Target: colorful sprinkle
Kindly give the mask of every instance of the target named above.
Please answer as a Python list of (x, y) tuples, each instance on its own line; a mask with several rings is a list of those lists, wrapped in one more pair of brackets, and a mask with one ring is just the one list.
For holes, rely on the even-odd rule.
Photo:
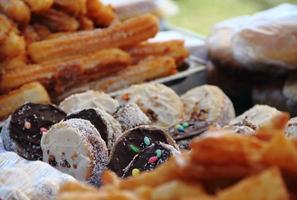
[(180, 126), (176, 129), (180, 132), (185, 132), (185, 130), (183, 126), (179, 125)]
[(158, 159), (158, 157), (157, 156), (153, 156), (149, 158), (148, 163), (155, 163)]
[(42, 134), (43, 134), (48, 131), (46, 128), (42, 127), (41, 126), (40, 131)]
[(26, 129), (30, 129), (31, 127), (31, 123), (27, 121), (24, 122), (24, 126)]
[(149, 146), (151, 143), (150, 139), (146, 136), (144, 138), (144, 142), (146, 146)]
[(177, 126), (176, 124), (174, 128), (177, 130), (180, 126), (180, 124), (177, 124)]
[(135, 145), (131, 144), (129, 146), (133, 153), (139, 153), (140, 151)]
[(162, 154), (162, 151), (159, 149), (158, 148), (155, 152), (157, 157), (160, 158)]
[(135, 177), (140, 175), (140, 170), (136, 168), (135, 167), (132, 171), (132, 176)]
[(182, 127), (186, 129), (187, 128), (189, 127), (189, 123), (188, 122), (184, 122), (183, 124), (182, 122)]

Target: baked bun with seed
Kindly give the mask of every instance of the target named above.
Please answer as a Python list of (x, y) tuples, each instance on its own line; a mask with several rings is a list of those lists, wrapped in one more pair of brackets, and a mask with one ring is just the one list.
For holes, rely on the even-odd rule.
[(41, 142), (41, 146), (43, 154), (43, 161), (48, 163), (57, 169), (72, 176), (81, 181), (85, 181), (94, 185), (100, 185), (102, 172), (105, 168), (108, 161), (108, 151), (104, 141), (95, 127), (88, 120), (80, 119), (69, 119), (69, 120), (61, 122), (52, 126), (47, 133), (42, 136)]
[(250, 109), (234, 119), (229, 123), (229, 125), (234, 126), (240, 125), (244, 125), (249, 127), (255, 130), (267, 123), (269, 122), (275, 117), (280, 114), (282, 113), (275, 108), (265, 105), (256, 105)]
[(1, 133), (3, 140), (4, 148), (8, 151), (13, 151), (17, 153), (21, 156), (29, 160), (42, 160), (42, 153), (40, 145), (40, 141), (42, 136), (52, 125), (57, 123), (64, 119), (66, 115), (64, 112), (57, 107), (53, 105), (47, 105), (31, 103), (27, 103), (22, 106), (15, 111), (6, 121)]
[(233, 105), (229, 98), (227, 97), (221, 89), (215, 86), (209, 85), (204, 85), (192, 89), (187, 92), (181, 96), (183, 102), (185, 107), (185, 111), (187, 120), (191, 119), (193, 120), (197, 120), (217, 123), (218, 125), (223, 126), (229, 123), (235, 117), (235, 113)]
[(59, 107), (67, 113), (71, 113), (75, 112), (79, 110), (91, 108), (98, 108), (106, 111), (107, 113), (112, 114), (114, 113), (119, 105), (119, 103), (108, 95), (107, 93), (96, 91), (90, 90), (85, 92), (81, 93), (74, 94), (66, 98), (60, 103)]
[(144, 125), (146, 126), (139, 126), (124, 133), (117, 141), (112, 151), (108, 167), (115, 172), (118, 176), (122, 177), (135, 176), (143, 171), (148, 171), (152, 170), (156, 167), (168, 160), (169, 156), (175, 155), (179, 153), (178, 148), (176, 144), (172, 138), (161, 129), (155, 127)]
[(115, 98), (122, 104), (133, 103), (137, 104), (142, 111), (148, 116), (151, 121), (153, 125), (165, 128), (167, 128), (171, 125), (175, 124), (183, 120), (184, 116), (184, 109), (183, 104), (180, 99), (178, 95), (170, 88), (162, 84), (154, 83), (146, 83), (142, 84), (134, 85), (128, 88), (118, 92), (115, 94)]
[(121, 136), (122, 134), (121, 127), (118, 121), (113, 118), (113, 117), (103, 110), (101, 109), (95, 108), (91, 108), (89, 109), (84, 109), (73, 113), (66, 116), (65, 120), (76, 118), (80, 119), (84, 119), (90, 121), (91, 123), (97, 130), (101, 136), (101, 137), (105, 142), (110, 151), (115, 142), (117, 138)]
[(147, 125), (151, 124), (151, 121), (150, 120), (141, 110), (135, 103), (130, 103), (126, 104), (119, 106), (117, 110), (113, 115), (114, 118), (121, 124), (122, 130), (123, 132), (141, 125)]

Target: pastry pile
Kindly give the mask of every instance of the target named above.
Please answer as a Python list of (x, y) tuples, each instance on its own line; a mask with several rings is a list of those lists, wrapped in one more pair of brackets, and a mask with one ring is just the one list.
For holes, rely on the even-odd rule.
[[(174, 40), (163, 42), (147, 42), (159, 32), (159, 21), (155, 16), (148, 14), (120, 21), (110, 5), (105, 5), (99, 0), (17, 0), (6, 0), (0, 2), (0, 76), (0, 104), (7, 104), (12, 101), (17, 102), (4, 110), (0, 109), (0, 119), (4, 119), (18, 107), (26, 102), (45, 103), (51, 100), (56, 102), (72, 94), (90, 89), (96, 90), (113, 91), (135, 84), (174, 74), (189, 55), (188, 51), (181, 40)], [(37, 94), (31, 97), (27, 94), (33, 91)]]

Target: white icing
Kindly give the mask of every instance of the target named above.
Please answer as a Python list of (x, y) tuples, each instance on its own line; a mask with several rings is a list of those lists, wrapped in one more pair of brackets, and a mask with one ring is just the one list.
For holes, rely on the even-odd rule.
[[(42, 136), (41, 142), (41, 146), (43, 153), (43, 161), (48, 162), (51, 156), (55, 158), (56, 164), (56, 168), (65, 173), (69, 174), (82, 181), (94, 182), (99, 182), (100, 176), (105, 166), (108, 159), (108, 151), (105, 143), (96, 129), (89, 121), (81, 119), (70, 119), (63, 122), (58, 123), (51, 127), (47, 133)], [(96, 148), (91, 144), (92, 140), (98, 145)], [(69, 166), (63, 164), (65, 160), (68, 162)]]
[(116, 99), (122, 104), (130, 103), (134, 103), (138, 105), (141, 110), (149, 117), (150, 117), (149, 111), (151, 110), (156, 115), (157, 119), (156, 121), (152, 120), (152, 124), (164, 128), (166, 128), (183, 120), (184, 116), (184, 108), (182, 103), (179, 97), (173, 90), (162, 84), (152, 83), (143, 83), (145, 84), (134, 85), (126, 89), (121, 91), (116, 94)]
[(183, 95), (181, 97), (185, 107), (185, 111), (187, 120), (189, 120), (194, 112), (198, 113), (203, 110), (203, 111), (207, 111), (203, 117), (204, 117), (206, 121), (211, 121), (219, 123), (222, 126), (228, 124), (230, 120), (235, 117), (235, 113), (233, 105), (229, 98), (224, 94), (222, 90), (215, 86), (208, 85), (204, 85), (192, 89), (187, 92)]
[(63, 183), (76, 180), (72, 177), (62, 173), (53, 168), (49, 165), (43, 162), (39, 161), (28, 161), (22, 158), (16, 154), (12, 152), (4, 152), (0, 154), (0, 197), (3, 199), (13, 199), (28, 200), (26, 199), (35, 200), (45, 199), (54, 200), (58, 192), (59, 188)]
[(230, 125), (242, 124), (250, 127), (254, 129), (256, 129), (262, 126), (270, 121), (276, 116), (282, 113), (275, 108), (265, 105), (255, 105), (254, 107), (245, 112), (241, 115), (237, 117), (230, 122)]
[(119, 105), (119, 103), (115, 100), (111, 98), (108, 94), (102, 92), (89, 90), (85, 92), (72, 95), (63, 100), (60, 104), (59, 107), (67, 113), (71, 113), (75, 112), (79, 110), (90, 108), (99, 108), (105, 110), (107, 113), (112, 114), (116, 111), (116, 109)]

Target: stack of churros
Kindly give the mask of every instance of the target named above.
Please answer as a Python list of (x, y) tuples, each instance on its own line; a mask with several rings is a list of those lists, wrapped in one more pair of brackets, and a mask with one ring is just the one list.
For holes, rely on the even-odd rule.
[(191, 144), (192, 151), (187, 152), (176, 158), (172, 158), (167, 162), (150, 172), (144, 172), (138, 175), (122, 180), (115, 175), (111, 171), (106, 171), (102, 179), (104, 183), (100, 189), (97, 189), (77, 183), (69, 183), (62, 187), (58, 196), (57, 200), (70, 200), (72, 199), (83, 200), (91, 199), (102, 200), (116, 199), (129, 200), (219, 200), (285, 200), (296, 199), (297, 192), (296, 188), (297, 178), (297, 140), (286, 138), (284, 134), (284, 127), (287, 122), (288, 116), (281, 114), (270, 124), (258, 130), (255, 136), (250, 136), (223, 132), (214, 136), (207, 136), (194, 139)]
[[(1, 74), (0, 85), (0, 98), (12, 102), (23, 99), (23, 103), (35, 100), (33, 95), (31, 99), (19, 97), (32, 89), (24, 86), (33, 82), (41, 84), (44, 89), (40, 96), (45, 90), (54, 101), (83, 88), (110, 91), (117, 90), (135, 83), (139, 83), (174, 74), (178, 66), (187, 58), (189, 54), (182, 41), (175, 40), (166, 42), (149, 43), (148, 39), (154, 37), (159, 31), (158, 19), (152, 15), (143, 15), (123, 21), (119, 20), (110, 5), (105, 5), (99, 0), (2, 0), (0, 4), (0, 70)], [(0, 116), (5, 117), (10, 113), (0, 110)], [(11, 100), (14, 96), (17, 100)], [(8, 105), (8, 101), (3, 104)], [(13, 94), (21, 94), (10, 96)]]

